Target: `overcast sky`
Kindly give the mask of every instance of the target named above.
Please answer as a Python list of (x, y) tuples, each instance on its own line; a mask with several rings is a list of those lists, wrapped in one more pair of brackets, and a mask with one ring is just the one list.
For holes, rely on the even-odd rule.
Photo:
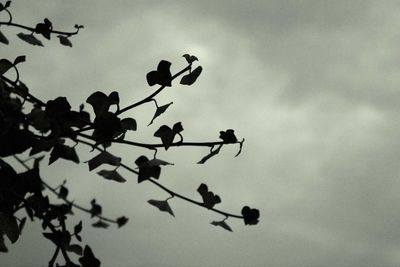
[[(163, 199), (169, 196), (150, 184), (136, 182), (136, 176), (120, 171), (129, 181), (124, 184), (115, 184), (89, 172), (85, 164), (77, 165), (59, 161), (42, 171), (43, 179), (55, 186), (67, 178), (72, 198), (86, 206), (93, 197), (102, 205), (104, 215), (114, 217), (125, 215), (130, 218), (128, 225), (121, 229), (93, 230), (89, 216), (78, 212), (71, 224), (84, 220), (84, 242), (90, 244), (105, 266), (197, 266), (346, 267), (400, 266), (400, 163), (400, 32), (400, 1), (349, 0), (179, 1), (110, 1), (14, 0), (11, 8), (15, 21), (32, 26), (48, 16), (56, 29), (70, 30), (76, 22), (85, 26), (81, 34), (72, 38), (73, 49), (58, 44), (58, 40), (44, 41), (45, 48), (29, 46), (14, 36), (21, 30), (3, 27), (1, 31), (10, 39), (11, 45), (1, 47), (1, 57), (13, 59), (18, 55), (27, 55), (27, 62), (20, 66), (21, 77), (30, 88), (32, 93), (46, 100), (64, 95), (76, 109), (94, 91), (119, 91), (123, 107), (155, 91), (146, 84), (145, 75), (163, 59), (171, 61), (173, 73), (185, 66), (182, 53), (197, 55), (204, 70), (197, 82), (189, 88), (175, 84), (156, 99), (161, 104), (175, 102), (151, 127), (146, 127), (155, 108), (151, 103), (128, 114), (137, 119), (139, 131), (126, 137), (131, 140), (158, 142), (152, 135), (160, 125), (182, 121), (185, 141), (217, 140), (219, 131), (234, 128), (237, 136), (246, 140), (242, 155), (234, 159), (238, 147), (224, 147), (219, 156), (202, 166), (195, 163), (209, 151), (201, 148), (170, 149), (167, 153), (160, 151), (158, 157), (176, 165), (164, 168), (160, 180), (163, 184), (190, 197), (200, 199), (196, 189), (202, 181), (222, 197), (221, 209), (238, 214), (244, 205), (260, 208), (262, 221), (256, 226), (244, 226), (241, 220), (228, 219), (234, 233), (209, 225), (211, 221), (224, 219), (218, 215), (176, 199), (169, 200), (177, 217), (159, 211), (147, 203), (147, 199)], [(53, 246), (41, 236), (40, 225), (27, 225), (22, 237), (0, 260), (4, 266), (46, 266), (53, 252)], [(126, 164), (134, 166), (134, 160), (141, 155), (151, 156), (152, 152), (136, 148), (117, 146), (113, 150)], [(81, 162), (90, 159), (87, 147), (81, 147)]]

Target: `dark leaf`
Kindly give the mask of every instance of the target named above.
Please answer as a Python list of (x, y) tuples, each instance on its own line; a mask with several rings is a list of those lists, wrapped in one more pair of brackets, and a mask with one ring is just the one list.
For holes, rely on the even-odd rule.
[(13, 64), (16, 65), (18, 64), (26, 61), (26, 57), (24, 54), (23, 56), (19, 56), (15, 59)]
[(66, 249), (68, 251), (73, 252), (78, 255), (80, 255), (78, 256), (82, 255), (83, 250), (81, 246), (77, 244), (73, 244), (69, 245)]
[(222, 147), (222, 145), (219, 145), (217, 149), (211, 150), (211, 152), (202, 158), (198, 163), (199, 164), (203, 164), (212, 157), (218, 154), (220, 151)]
[(4, 8), (6, 8), (10, 7), (11, 3), (11, 1), (7, 1), (4, 6)]
[(69, 115), (71, 111), (71, 107), (66, 97), (58, 97), (53, 100), (49, 100), (46, 104), (46, 108), (45, 111), (46, 115), (50, 118), (52, 118), (61, 122), (64, 122)]
[(202, 197), (204, 206), (208, 208), (209, 209), (213, 208), (214, 205), (222, 202), (219, 196), (208, 190), (208, 188), (206, 184), (202, 183), (197, 190)]
[(5, 44), (8, 45), (9, 43), (9, 41), (4, 34), (0, 31), (0, 42)]
[(84, 249), (83, 256), (79, 258), (79, 261), (82, 265), (82, 267), (100, 267), (101, 262), (96, 258), (91, 249), (87, 244)]
[(4, 238), (2, 234), (0, 234), (0, 252), (6, 253), (8, 252), (8, 248), (6, 246), (4, 242)]
[(202, 71), (202, 67), (200, 66), (197, 67), (197, 68), (192, 71), (188, 74), (182, 77), (182, 78), (180, 82), (183, 85), (192, 85), (197, 79), (200, 75)]
[(244, 207), (243, 207), (241, 212), (244, 218), (244, 221), (245, 225), (256, 225), (259, 221), (259, 219), (260, 213), (258, 209), (253, 209), (247, 206), (246, 206)]
[(123, 132), (120, 119), (115, 114), (110, 112), (106, 112), (106, 113), (96, 117), (94, 121), (94, 125), (95, 131), (94, 131), (92, 136), (97, 139), (99, 143), (107, 142), (112, 139), (122, 134)]
[(119, 228), (123, 226), (128, 222), (128, 218), (127, 218), (124, 216), (117, 218), (117, 223)]
[(151, 86), (158, 84), (162, 86), (171, 86), (172, 75), (171, 74), (170, 69), (171, 63), (167, 61), (163, 60), (159, 62), (159, 63), (156, 71), (152, 71), (147, 74), (146, 77), (148, 84)]
[(51, 152), (49, 160), (49, 165), (56, 161), (57, 159), (61, 158), (72, 161), (76, 163), (78, 163), (80, 162), (78, 156), (76, 152), (75, 147), (71, 147), (61, 144), (56, 144)]
[(223, 228), (228, 231), (233, 232), (231, 228), (225, 221), (226, 220), (221, 221), (214, 221), (210, 223), (215, 226), (219, 226)]
[(196, 56), (187, 54), (184, 54), (183, 56), (189, 64), (193, 63), (194, 61), (198, 61), (198, 58)]
[(110, 104), (111, 105), (116, 104), (114, 105), (119, 105), (120, 100), (118, 92), (114, 91), (110, 93), (108, 97)]
[(161, 167), (160, 167), (157, 165), (153, 166), (155, 165), (146, 166), (146, 163), (147, 165), (149, 161), (147, 157), (143, 156), (140, 156), (135, 162), (139, 169), (138, 179), (138, 183), (139, 183), (152, 177), (156, 179), (158, 179), (160, 175), (161, 171)]
[(50, 40), (51, 33), (52, 29), (52, 24), (46, 17), (44, 20), (44, 23), (38, 23), (35, 28), (35, 32), (38, 33), (42, 34), (45, 38)]
[(100, 219), (98, 222), (92, 224), (93, 227), (100, 228), (107, 228), (110, 226), (108, 225), (110, 224), (106, 223)]
[(68, 231), (60, 231), (58, 230), (54, 232), (44, 232), (43, 235), (44, 236), (48, 239), (52, 241), (55, 245), (63, 248), (67, 248), (68, 247), (71, 240), (71, 237)]
[(13, 67), (13, 63), (6, 59), (1, 59), (0, 62), (0, 75), (2, 75), (7, 72), (7, 71)]
[(139, 168), (144, 167), (150, 167), (159, 166), (164, 165), (162, 166), (169, 165), (173, 165), (175, 164), (171, 163), (158, 159), (155, 158), (155, 159), (150, 160), (141, 164)]
[(154, 134), (155, 137), (157, 137), (161, 138), (161, 140), (165, 148), (165, 150), (167, 150), (173, 142), (175, 135), (178, 134), (183, 131), (183, 128), (180, 122), (176, 123), (175, 123), (172, 129), (169, 127), (165, 125), (161, 126)]
[(42, 132), (46, 132), (51, 129), (50, 128), (51, 126), (50, 121), (45, 111), (38, 107), (34, 107), (31, 112), (27, 115), (30, 120), (35, 128), (36, 129)]
[(0, 233), (4, 233), (13, 244), (17, 241), (20, 234), (20, 230), (15, 217), (9, 214), (2, 212), (0, 212)]
[(148, 126), (152, 124), (155, 118), (156, 118), (165, 112), (170, 105), (174, 103), (172, 102), (170, 103), (162, 106), (158, 106), (152, 119), (148, 125)]
[(59, 38), (60, 44), (63, 44), (61, 45), (72, 47), (72, 45), (71, 41), (68, 39), (69, 38), (63, 35), (58, 35), (57, 37)]
[(58, 193), (58, 198), (64, 199), (68, 199), (67, 198), (69, 192), (67, 188), (65, 186), (61, 185)]
[(167, 200), (149, 200), (148, 203), (156, 207), (161, 211), (167, 212), (173, 216), (174, 216), (174, 214)]
[(90, 211), (91, 215), (91, 217), (95, 217), (96, 216), (101, 215), (102, 211), (102, 207), (101, 206), (97, 204), (95, 199), (94, 198), (91, 202), (92, 207)]
[(31, 147), (35, 145), (36, 141), (33, 133), (28, 130), (24, 129), (20, 130), (19, 129), (11, 128), (2, 133), (0, 141), (0, 157), (4, 157), (12, 155), (21, 153)]
[(121, 126), (123, 131), (131, 130), (132, 131), (136, 131), (137, 129), (137, 125), (135, 119), (131, 118), (125, 118), (121, 120)]
[(113, 155), (106, 151), (104, 151), (102, 152), (93, 158), (88, 161), (89, 168), (89, 172), (90, 171), (94, 169), (103, 164), (109, 164), (113, 166), (120, 166), (121, 160), (121, 158)]
[(96, 174), (98, 174), (106, 179), (111, 180), (115, 180), (113, 181), (119, 182), (121, 183), (126, 182), (126, 178), (125, 180), (116, 170), (110, 170), (112, 171), (106, 170), (101, 170), (101, 171)]
[(17, 36), (24, 41), (32, 45), (37, 46), (43, 46), (42, 42), (36, 38), (33, 34), (30, 34), (18, 33)]
[(238, 141), (234, 133), (234, 131), (233, 129), (229, 129), (225, 131), (220, 131), (220, 135), (219, 138), (223, 140), (226, 144), (232, 143), (236, 143)]
[(74, 234), (79, 234), (82, 230), (82, 221), (81, 221), (76, 225), (74, 227)]
[(107, 95), (99, 91), (97, 91), (89, 96), (86, 101), (88, 103), (92, 106), (96, 116), (100, 116), (105, 113), (108, 112), (110, 106), (110, 102)]

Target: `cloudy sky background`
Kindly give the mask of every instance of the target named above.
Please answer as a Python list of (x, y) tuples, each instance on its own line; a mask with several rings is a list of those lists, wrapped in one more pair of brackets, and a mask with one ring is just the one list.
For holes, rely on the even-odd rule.
[[(259, 208), (262, 216), (259, 225), (246, 228), (240, 220), (228, 219), (234, 234), (208, 224), (223, 217), (176, 199), (169, 200), (177, 218), (161, 212), (146, 203), (148, 199), (163, 199), (169, 196), (150, 184), (136, 184), (136, 176), (120, 171), (129, 181), (124, 184), (115, 184), (89, 172), (85, 164), (77, 165), (59, 161), (42, 171), (43, 179), (55, 186), (67, 179), (71, 197), (84, 205), (95, 197), (102, 206), (104, 215), (114, 217), (125, 215), (131, 219), (125, 228), (101, 230), (91, 228), (89, 216), (78, 212), (72, 222), (84, 221), (84, 241), (90, 244), (105, 266), (334, 266), (400, 266), (400, 179), (400, 143), (397, 139), (400, 135), (400, 63), (400, 1), (341, 0), (331, 1), (296, 0), (234, 1), (39, 1), (15, 0), (11, 8), (16, 22), (31, 26), (48, 16), (56, 29), (69, 30), (76, 23), (86, 25), (82, 33), (72, 39), (73, 49), (58, 44), (58, 40), (44, 41), (45, 48), (29, 46), (14, 36), (21, 30), (2, 27), (1, 31), (10, 38), (11, 46), (1, 46), (1, 57), (12, 59), (19, 55), (27, 55), (27, 62), (20, 66), (21, 76), (34, 94), (46, 100), (62, 95), (76, 108), (94, 91), (100, 90), (107, 93), (118, 89), (122, 107), (148, 95), (156, 89), (146, 86), (145, 74), (156, 67), (161, 58), (171, 61), (174, 74), (186, 65), (182, 53), (197, 55), (205, 71), (191, 88), (176, 84), (157, 97), (159, 104), (174, 103), (151, 127), (146, 127), (154, 111), (154, 105), (148, 104), (128, 113), (137, 119), (139, 131), (128, 136), (130, 140), (158, 142), (152, 135), (160, 125), (182, 121), (185, 140), (199, 141), (218, 140), (218, 131), (233, 128), (238, 137), (246, 138), (243, 153), (236, 159), (237, 147), (224, 147), (219, 156), (202, 165), (195, 164), (208, 150), (200, 148), (171, 149), (167, 152), (159, 151), (159, 158), (176, 163), (173, 167), (164, 168), (160, 181), (168, 187), (193, 198), (200, 199), (196, 189), (203, 181), (223, 199), (218, 208), (238, 214), (244, 204)], [(54, 247), (41, 236), (40, 225), (28, 224), (22, 237), (0, 260), (4, 266), (46, 266)], [(151, 156), (152, 152), (132, 147), (117, 146), (112, 150), (130, 166), (139, 155)], [(81, 162), (90, 159), (89, 148), (81, 147)]]

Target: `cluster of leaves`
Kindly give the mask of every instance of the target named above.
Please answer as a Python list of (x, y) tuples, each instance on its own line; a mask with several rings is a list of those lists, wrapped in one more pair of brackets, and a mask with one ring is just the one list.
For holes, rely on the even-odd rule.
[[(41, 160), (47, 156), (49, 165), (62, 159), (78, 164), (82, 161), (76, 149), (77, 145), (86, 145), (99, 152), (86, 162), (90, 171), (100, 168), (98, 175), (112, 182), (125, 183), (126, 179), (119, 171), (120, 167), (137, 175), (139, 184), (145, 181), (152, 183), (171, 195), (164, 200), (151, 199), (147, 202), (162, 211), (175, 215), (168, 201), (173, 198), (181, 199), (225, 216), (222, 221), (214, 221), (210, 224), (232, 231), (226, 220), (231, 217), (243, 220), (245, 225), (258, 224), (259, 210), (244, 206), (240, 216), (219, 210), (214, 207), (221, 202), (221, 198), (209, 190), (206, 184), (201, 184), (197, 190), (203, 201), (193, 200), (169, 189), (159, 183), (162, 168), (173, 164), (156, 157), (158, 147), (168, 149), (181, 146), (210, 147), (210, 152), (197, 163), (203, 164), (212, 157), (218, 154), (224, 145), (239, 144), (240, 148), (237, 156), (241, 151), (244, 140), (238, 141), (232, 128), (221, 132), (219, 138), (223, 141), (207, 142), (185, 142), (182, 133), (184, 129), (180, 121), (171, 126), (162, 125), (153, 133), (162, 143), (152, 144), (138, 143), (127, 139), (128, 131), (137, 131), (138, 127), (135, 118), (122, 116), (126, 111), (151, 101), (155, 103), (156, 109), (149, 126), (168, 109), (173, 102), (159, 106), (154, 97), (166, 87), (170, 87), (174, 79), (182, 75), (180, 84), (188, 86), (193, 84), (202, 72), (202, 66), (192, 67), (198, 59), (194, 55), (184, 54), (187, 66), (175, 75), (170, 72), (171, 63), (165, 60), (160, 61), (156, 70), (150, 71), (146, 76), (149, 86), (160, 85), (159, 89), (147, 97), (124, 108), (120, 108), (120, 94), (115, 91), (108, 94), (98, 91), (87, 97), (86, 101), (92, 108), (92, 112), (86, 110), (83, 104), (74, 110), (66, 97), (61, 96), (45, 102), (32, 95), (27, 86), (20, 80), (18, 65), (25, 61), (25, 56), (20, 56), (13, 60), (0, 59), (0, 252), (9, 251), (4, 241), (6, 236), (13, 244), (18, 240), (27, 219), (41, 221), (43, 236), (51, 241), (56, 247), (54, 255), (49, 262), (49, 267), (55, 264), (60, 253), (65, 261), (65, 266), (100, 266), (100, 262), (87, 244), (81, 244), (82, 221), (70, 228), (67, 221), (76, 208), (87, 213), (97, 221), (92, 223), (93, 227), (106, 228), (113, 224), (122, 227), (128, 222), (128, 218), (122, 215), (115, 220), (102, 216), (102, 207), (94, 198), (90, 203), (90, 208), (85, 208), (68, 199), (69, 191), (65, 181), (55, 189), (50, 186), (40, 177)], [(6, 12), (10, 18), (8, 22), (0, 22), (0, 25), (19, 27), (32, 32), (30, 34), (20, 33), (16, 35), (33, 46), (42, 46), (42, 42), (34, 35), (40, 35), (50, 41), (52, 34), (57, 34), (62, 45), (72, 46), (68, 37), (78, 33), (83, 26), (75, 24), (76, 32), (62, 32), (54, 30), (52, 22), (46, 18), (33, 28), (13, 23), (11, 14), (8, 9), (12, 2), (8, 1), (4, 4), (0, 4), (0, 12)], [(142, 155), (137, 158), (133, 167), (123, 164), (122, 159), (112, 154), (109, 149), (115, 142), (155, 151), (152, 159)], [(19, 173), (2, 158), (13, 157), (27, 170)], [(54, 202), (46, 195), (50, 192), (55, 194), (62, 203)], [(10, 43), (0, 30), (0, 42), (6, 44)], [(70, 258), (70, 252), (77, 255), (79, 264)], [(11, 71), (16, 73), (16, 80), (11, 80), (8, 75)], [(28, 159), (34, 159), (33, 168), (26, 164)], [(25, 161), (18, 158), (20, 154), (29, 158)], [(112, 165), (113, 169), (103, 167)]]

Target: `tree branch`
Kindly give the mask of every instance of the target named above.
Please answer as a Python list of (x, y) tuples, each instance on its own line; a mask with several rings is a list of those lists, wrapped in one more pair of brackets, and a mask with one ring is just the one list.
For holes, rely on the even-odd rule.
[[(35, 32), (35, 28), (34, 28), (19, 24), (10, 22), (0, 22), (0, 26), (3, 25), (7, 26), (11, 26), (20, 28), (33, 32)], [(77, 28), (75, 32), (68, 32), (53, 30), (49, 31), (53, 34), (56, 34), (70, 36), (78, 34), (79, 30), (79, 28)]]

